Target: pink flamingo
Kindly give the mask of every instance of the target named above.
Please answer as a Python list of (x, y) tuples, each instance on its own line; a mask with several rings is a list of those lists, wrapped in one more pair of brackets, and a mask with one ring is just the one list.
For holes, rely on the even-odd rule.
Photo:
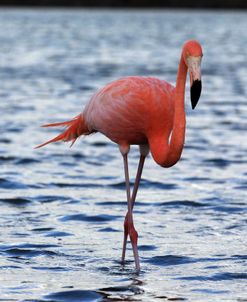
[[(122, 255), (122, 263), (124, 263), (127, 240), (128, 236), (130, 237), (134, 255), (136, 270), (139, 271), (140, 267), (137, 244), (138, 234), (134, 226), (133, 213), (133, 209), (140, 181), (145, 159), (148, 154), (150, 149), (152, 156), (156, 163), (163, 167), (167, 168), (175, 165), (180, 158), (183, 149), (185, 138), (185, 130), (186, 126), (184, 102), (187, 70), (189, 70), (191, 89), (191, 99), (192, 109), (194, 109), (199, 99), (201, 92), (201, 72), (200, 67), (202, 55), (202, 49), (199, 43), (193, 39), (185, 43), (183, 47), (175, 87), (165, 81), (155, 78), (150, 77), (132, 76), (123, 78), (110, 83), (95, 93), (87, 104), (83, 112), (70, 121), (44, 125), (44, 127), (65, 126), (66, 130), (61, 134), (45, 143), (41, 144), (37, 148), (56, 141), (72, 141), (72, 145), (78, 137), (82, 135), (88, 135), (95, 132), (100, 132), (117, 144), (123, 157), (128, 208), (124, 223), (124, 235)], [(130, 145), (139, 145), (140, 149), (140, 158), (133, 190), (131, 195), (128, 167), (128, 153), (130, 149)]]

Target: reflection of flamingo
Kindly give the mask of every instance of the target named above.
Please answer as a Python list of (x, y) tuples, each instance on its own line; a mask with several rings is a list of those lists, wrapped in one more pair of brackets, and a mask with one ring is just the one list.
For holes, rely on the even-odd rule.
[[(202, 55), (202, 49), (198, 42), (192, 40), (184, 43), (180, 61), (175, 89), (171, 84), (155, 78), (134, 76), (123, 78), (113, 82), (96, 92), (86, 106), (83, 112), (70, 121), (44, 125), (44, 127), (57, 126), (64, 126), (68, 128), (65, 131), (53, 139), (37, 147), (41, 147), (49, 143), (59, 141), (72, 141), (72, 145), (78, 137), (82, 135), (87, 135), (96, 132), (101, 132), (111, 140), (118, 144), (120, 151), (123, 156), (128, 206), (128, 211), (125, 218), (124, 227), (124, 238), (122, 256), (122, 260), (124, 263), (127, 238), (129, 234), (134, 254), (136, 269), (140, 270), (137, 242), (138, 235), (134, 227), (133, 215), (132, 212), (140, 180), (145, 159), (150, 149), (154, 159), (160, 166), (168, 168), (176, 164), (180, 158), (184, 144), (185, 136), (185, 118), (184, 99), (187, 70), (189, 68), (191, 88), (191, 98), (192, 108), (194, 109), (199, 99), (201, 91), (201, 77), (200, 66)], [(140, 159), (133, 191), (131, 196), (130, 188), (127, 156), (131, 145), (140, 145)]]

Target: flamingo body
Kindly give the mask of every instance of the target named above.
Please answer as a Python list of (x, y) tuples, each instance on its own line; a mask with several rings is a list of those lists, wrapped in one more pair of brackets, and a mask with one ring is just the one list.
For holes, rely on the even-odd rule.
[(85, 108), (83, 112), (83, 117), (90, 131), (98, 131), (102, 133), (114, 142), (118, 144), (137, 145), (141, 145), (148, 144), (149, 140), (154, 136), (162, 135), (166, 137), (170, 135), (172, 129), (174, 110), (174, 104), (172, 98), (174, 87), (167, 82), (154, 78), (149, 78), (133, 76), (120, 79), (107, 85), (95, 94)]

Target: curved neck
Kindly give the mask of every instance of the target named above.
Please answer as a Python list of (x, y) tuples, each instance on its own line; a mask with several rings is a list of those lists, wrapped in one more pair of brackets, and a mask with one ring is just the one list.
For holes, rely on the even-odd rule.
[(160, 165), (164, 167), (170, 167), (177, 163), (178, 160), (180, 159), (184, 144), (185, 136), (185, 128), (186, 124), (185, 115), (184, 101), (185, 91), (186, 78), (187, 74), (187, 67), (183, 59), (182, 54), (181, 57), (177, 76), (176, 85), (173, 95), (174, 108), (173, 127), (170, 137), (170, 139), (165, 139), (165, 137), (158, 141), (153, 141), (153, 147), (151, 141), (151, 150), (154, 160)]

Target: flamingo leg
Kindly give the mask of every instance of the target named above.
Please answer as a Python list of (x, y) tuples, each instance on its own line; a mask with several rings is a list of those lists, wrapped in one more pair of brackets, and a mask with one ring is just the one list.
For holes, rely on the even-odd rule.
[(134, 257), (136, 269), (138, 272), (140, 269), (139, 258), (137, 244), (138, 234), (134, 227), (133, 215), (132, 210), (132, 205), (130, 193), (130, 184), (129, 177), (128, 164), (128, 160), (127, 153), (125, 154), (123, 154), (124, 164), (125, 177), (126, 185), (126, 190), (128, 206), (128, 225), (127, 234), (129, 234), (132, 246)]
[[(139, 163), (134, 186), (131, 198), (131, 205), (132, 211), (134, 206), (134, 205), (138, 189), (139, 186), (142, 173), (145, 160), (146, 156), (142, 155), (140, 155)], [(122, 255), (122, 263), (124, 263), (125, 258), (127, 241), (128, 235), (128, 212), (127, 212), (125, 217), (124, 226), (124, 237)]]
[(122, 262), (123, 264), (125, 259), (127, 240), (129, 234), (131, 236), (130, 237), (133, 249), (135, 259), (136, 267), (137, 270), (140, 270), (139, 259), (137, 245), (137, 241), (138, 235), (134, 227), (133, 220), (133, 214), (132, 212), (136, 198), (144, 165), (145, 159), (149, 152), (149, 147), (146, 145), (141, 145), (140, 148), (140, 157), (137, 172), (134, 186), (131, 198), (130, 197), (130, 187), (129, 180), (128, 163), (127, 154), (129, 150), (126, 153), (122, 152), (121, 147), (120, 150), (124, 159), (124, 164), (126, 184), (126, 188), (128, 204), (128, 211), (126, 214), (124, 224), (124, 237), (122, 255)]

